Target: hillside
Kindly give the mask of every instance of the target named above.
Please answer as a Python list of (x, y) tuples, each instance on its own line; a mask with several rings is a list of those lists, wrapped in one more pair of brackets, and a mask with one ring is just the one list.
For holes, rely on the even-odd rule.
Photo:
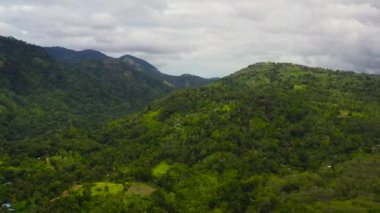
[[(86, 130), (98, 128), (108, 121), (141, 109), (148, 103), (171, 92), (177, 88), (144, 72), (134, 65), (106, 56), (102, 53), (90, 50), (78, 52), (62, 48), (53, 48), (47, 49), (21, 41), (8, 37), (0, 37), (0, 140), (6, 141), (15, 140), (20, 140), (26, 137), (32, 137), (60, 130), (64, 130), (72, 127)], [(52, 57), (62, 57), (62, 61), (53, 61)], [(74, 63), (60, 63), (68, 60)]]
[(259, 63), (248, 67), (232, 75), (206, 86), (178, 91), (148, 105), (145, 110), (108, 123), (101, 131), (84, 134), (73, 129), (43, 141), (36, 139), (3, 147), (0, 168), (2, 181), (12, 183), (4, 186), (0, 198), (4, 201), (11, 200), (18, 209), (63, 212), (68, 211), (111, 212), (380, 212), (380, 171), (378, 166), (380, 161), (380, 76), (335, 71), (289, 64)]
[[(375, 182), (380, 180), (379, 170), (370, 167), (380, 160), (377, 153), (380, 143), (380, 76), (333, 71), (286, 64), (261, 63), (253, 65), (209, 86), (175, 93), (152, 105), (139, 116), (111, 123), (102, 138), (102, 143), (117, 147), (119, 159), (124, 164), (154, 168), (163, 163), (169, 168), (161, 174), (149, 178), (165, 189), (176, 194), (176, 204), (186, 211), (198, 212), (216, 210), (240, 212), (253, 210), (264, 212), (280, 211), (287, 212), (291, 209), (302, 212), (317, 208), (321, 210), (334, 209), (358, 211), (365, 209), (379, 210), (378, 189)], [(355, 174), (352, 178), (342, 175), (346, 173)], [(183, 176), (179, 175), (179, 171), (186, 172)]]

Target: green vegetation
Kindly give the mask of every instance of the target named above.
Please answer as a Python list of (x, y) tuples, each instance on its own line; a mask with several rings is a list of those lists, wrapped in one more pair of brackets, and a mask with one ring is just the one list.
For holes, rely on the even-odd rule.
[[(89, 61), (65, 65), (47, 60), (34, 60), (39, 65), (35, 68), (25, 59), (22, 70), (28, 70), (26, 81), (22, 84), (18, 84), (15, 77), (10, 78), (11, 69), (1, 73), (0, 81), (4, 83), (0, 95), (0, 129), (0, 201), (11, 204), (19, 212), (362, 212), (380, 212), (380, 76), (334, 71), (289, 64), (261, 63), (253, 65), (214, 83), (198, 88), (180, 90), (146, 105), (144, 109), (132, 114), (117, 110), (114, 100), (119, 100), (116, 95), (107, 100), (104, 96), (87, 96), (86, 91), (99, 83), (89, 76), (98, 76), (104, 88), (100, 90), (110, 95), (119, 88), (108, 89), (108, 83), (113, 80), (103, 73), (107, 66), (117, 73), (122, 71), (117, 62)], [(45, 76), (33, 74), (39, 70), (42, 66), (58, 67), (65, 79), (67, 72), (87, 73), (89, 78), (85, 81), (70, 80), (70, 93), (55, 84), (41, 84), (40, 78)], [(123, 90), (141, 92), (144, 82), (152, 93), (165, 84), (147, 83), (144, 79), (136, 84), (134, 90)], [(38, 48), (15, 42), (21, 47), (33, 48), (26, 55), (15, 52), (12, 60), (19, 60), (30, 53), (44, 55)], [(126, 79), (140, 74), (122, 72)], [(151, 100), (161, 95), (155, 94), (143, 100)], [(120, 115), (116, 113), (127, 113), (121, 117), (105, 122)], [(108, 119), (97, 120), (103, 113)], [(110, 108), (101, 107), (105, 100)], [(6, 59), (3, 67), (10, 66)]]
[(154, 177), (160, 177), (164, 175), (166, 175), (166, 173), (170, 170), (171, 166), (165, 162), (163, 162), (159, 163), (157, 166), (156, 165), (153, 169), (152, 173)]

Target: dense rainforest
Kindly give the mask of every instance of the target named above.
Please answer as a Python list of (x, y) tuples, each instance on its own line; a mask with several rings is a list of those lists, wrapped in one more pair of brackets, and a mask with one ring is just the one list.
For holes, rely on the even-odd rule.
[(380, 76), (322, 69), (282, 63), (257, 63), (226, 77), (196, 88), (180, 88), (158, 74), (150, 75), (145, 63), (136, 66), (137, 60), (130, 56), (114, 59), (83, 56), (86, 60), (62, 61), (45, 49), (4, 37), (0, 43), (0, 129), (0, 200), (3, 204), (3, 211), (30, 212), (380, 212)]

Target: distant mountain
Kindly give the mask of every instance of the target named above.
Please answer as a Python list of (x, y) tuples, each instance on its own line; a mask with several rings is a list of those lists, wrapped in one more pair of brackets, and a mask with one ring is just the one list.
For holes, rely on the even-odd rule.
[(167, 75), (167, 74), (162, 73), (155, 67), (146, 61), (142, 59), (133, 56), (127, 55), (124, 56), (120, 57), (119, 61), (120, 60), (134, 67), (138, 70), (145, 73), (150, 76), (154, 78), (158, 79), (173, 87), (177, 87), (181, 88), (188, 87), (196, 87), (204, 85), (212, 82), (219, 79), (217, 78), (206, 79), (198, 76), (188, 74), (184, 74), (180, 76)]
[(59, 62), (66, 63), (75, 63), (83, 61), (92, 60), (101, 60), (111, 58), (106, 55), (98, 51), (92, 50), (87, 50), (77, 51), (68, 49), (61, 47), (45, 47), (46, 52), (48, 53), (50, 57)]
[(129, 66), (133, 66), (138, 70), (144, 72), (153, 74), (157, 74), (161, 72), (155, 67), (151, 64), (144, 60), (130, 55), (125, 55), (121, 57), (118, 59), (122, 61), (125, 63), (131, 65)]
[(111, 59), (118, 60), (133, 68), (135, 70), (144, 73), (148, 76), (164, 82), (165, 84), (174, 88), (191, 87), (196, 87), (213, 82), (219, 78), (205, 79), (197, 76), (186, 74), (179, 76), (168, 75), (160, 72), (157, 68), (148, 62), (142, 59), (129, 55), (125, 55), (119, 58), (113, 58), (106, 55), (98, 51), (94, 50), (90, 50), (76, 51), (68, 49), (61, 47), (45, 47), (45, 49), (49, 55), (52, 59), (58, 62), (71, 64), (76, 63), (93, 61), (92, 62), (98, 61), (111, 60)]

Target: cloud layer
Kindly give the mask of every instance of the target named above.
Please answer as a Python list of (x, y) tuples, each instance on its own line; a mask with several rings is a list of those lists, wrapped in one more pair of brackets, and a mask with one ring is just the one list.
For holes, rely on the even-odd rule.
[(261, 61), (292, 62), (307, 65), (374, 73), (380, 73), (380, 2), (376, 0), (276, 0), (257, 1), (249, 0), (215, 0), (211, 1), (195, 0), (80, 0), (62, 0), (58, 1), (42, 0), (3, 0), (0, 4), (0, 34), (13, 36), (26, 41), (44, 46), (62, 46), (78, 50), (85, 49), (96, 49), (114, 56), (118, 56), (128, 53), (144, 58), (156, 65), (165, 73), (174, 74), (189, 73), (207, 77), (226, 75), (250, 64)]

